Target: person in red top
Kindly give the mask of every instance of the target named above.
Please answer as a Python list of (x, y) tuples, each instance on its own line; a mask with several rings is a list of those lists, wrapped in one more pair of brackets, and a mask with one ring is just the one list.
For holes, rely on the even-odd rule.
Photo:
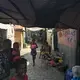
[(28, 75), (26, 74), (27, 70), (26, 59), (22, 58), (16, 62), (16, 75), (11, 78), (10, 80), (28, 80)]
[(13, 58), (12, 56), (12, 61), (14, 62), (19, 59), (20, 59), (20, 55), (19, 44), (20, 43), (16, 42), (13, 44), (13, 49), (12, 54)]
[(31, 47), (31, 53), (33, 62), (33, 66), (35, 66), (35, 61), (37, 53), (36, 48), (38, 48), (37, 44), (36, 43), (34, 38), (31, 43), (30, 49)]

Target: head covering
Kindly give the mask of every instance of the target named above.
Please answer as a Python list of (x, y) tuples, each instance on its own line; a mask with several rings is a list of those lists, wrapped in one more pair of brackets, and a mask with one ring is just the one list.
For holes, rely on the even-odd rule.
[(19, 48), (19, 43), (18, 42), (14, 42), (13, 47), (14, 48), (20, 49)]
[(80, 77), (80, 66), (76, 66), (72, 67), (73, 78), (74, 77)]

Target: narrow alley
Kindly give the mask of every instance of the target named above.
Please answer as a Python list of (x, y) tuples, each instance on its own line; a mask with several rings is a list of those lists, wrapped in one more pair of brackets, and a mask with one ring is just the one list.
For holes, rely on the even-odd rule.
[[(77, 80), (79, 79), (80, 80), (80, 0), (0, 0), (0, 54), (0, 80), (14, 80), (13, 78), (17, 78), (16, 80), (23, 80), (25, 76), (28, 80)], [(22, 64), (27, 64), (27, 69), (28, 79), (26, 75), (22, 75), (22, 74), (24, 70), (26, 74), (26, 65), (21, 66), (21, 60), (22, 60)], [(40, 53), (41, 50), (41, 56), (43, 59), (39, 59)], [(38, 49), (37, 46), (36, 44), (35, 46), (35, 40), (38, 44)], [(36, 54), (36, 47), (37, 48), (37, 57)], [(30, 43), (31, 45), (31, 51), (30, 48)], [(22, 59), (21, 59), (21, 57), (24, 58), (26, 59)], [(36, 63), (35, 60), (35, 56), (36, 58)], [(40, 45), (43, 44), (42, 46)], [(32, 59), (33, 57), (33, 61)], [(27, 59), (27, 63), (26, 61)]]
[(30, 53), (30, 48), (29, 47), (26, 49), (21, 50), (21, 55), (25, 57), (24, 58), (28, 60), (27, 62), (28, 68), (27, 66), (27, 71), (29, 79), (30, 80), (64, 80), (64, 74), (58, 71), (57, 70), (57, 69), (53, 67), (47, 66), (43, 63), (41, 63), (41, 59), (39, 59), (39, 53), (40, 45), (38, 45), (39, 47), (37, 50), (38, 53), (36, 59), (36, 64), (33, 68), (32, 61)]

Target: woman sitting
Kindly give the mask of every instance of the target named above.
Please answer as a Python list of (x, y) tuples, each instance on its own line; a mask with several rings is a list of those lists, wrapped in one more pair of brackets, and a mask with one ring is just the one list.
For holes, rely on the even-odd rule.
[(40, 53), (39, 59), (40, 58), (42, 57), (44, 59), (50, 59), (51, 58), (50, 49), (50, 45), (49, 47), (48, 42), (46, 42), (41, 46)]

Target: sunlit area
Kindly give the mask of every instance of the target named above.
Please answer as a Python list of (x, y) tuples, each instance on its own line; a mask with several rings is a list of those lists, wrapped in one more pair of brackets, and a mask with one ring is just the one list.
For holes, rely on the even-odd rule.
[[(68, 65), (66, 65), (68, 61), (66, 59), (68, 59), (66, 54), (65, 58), (64, 60), (64, 56), (63, 58), (65, 51), (65, 49), (68, 49), (64, 46), (65, 47), (61, 47), (62, 45), (63, 44), (69, 47), (69, 50), (71, 47), (71, 49), (75, 47), (76, 45), (76, 38), (77, 30), (69, 28), (67, 29), (61, 29), (49, 28), (33, 27), (27, 27), (19, 25), (9, 24), (4, 24), (0, 23), (0, 50), (4, 49), (3, 48), (2, 46), (3, 44), (1, 43), (4, 43), (4, 40), (7, 39), (11, 40), (11, 47), (13, 50), (12, 54), (14, 51), (15, 53), (14, 49), (15, 51), (14, 47), (15, 49), (15, 42), (18, 46), (18, 50), (20, 51), (20, 57), (25, 59), (26, 60), (27, 72), (29, 79), (30, 80), (34, 80), (32, 79), (37, 80), (39, 77), (40, 79), (41, 80), (46, 80), (47, 77), (47, 80), (57, 80), (61, 79), (59, 80), (64, 80), (64, 75), (68, 68), (69, 67), (70, 67), (75, 63), (73, 62), (74, 58), (71, 62), (69, 61)], [(13, 72), (15, 74), (13, 70), (10, 74), (10, 78), (12, 75)], [(34, 50), (36, 54), (37, 55), (32, 55), (33, 53)], [(33, 49), (33, 47), (35, 47), (36, 45), (36, 48)], [(72, 38), (70, 38), (71, 36)], [(74, 42), (75, 40), (75, 44)], [(65, 64), (64, 62), (65, 60)], [(72, 40), (73, 39), (73, 42)]]
[(29, 60), (27, 63), (27, 66), (31, 65), (30, 64)]

